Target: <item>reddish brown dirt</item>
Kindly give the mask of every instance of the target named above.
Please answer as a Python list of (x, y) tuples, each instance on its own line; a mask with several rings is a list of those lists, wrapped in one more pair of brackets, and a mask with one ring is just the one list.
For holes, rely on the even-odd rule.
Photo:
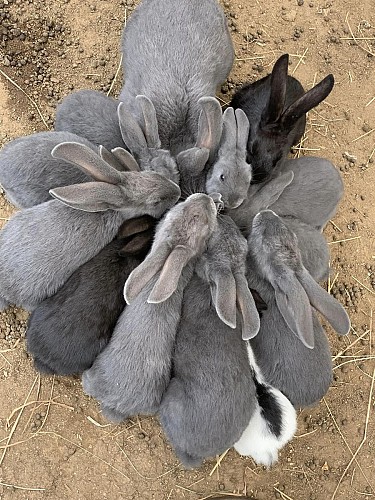
[[(353, 327), (348, 337), (341, 341), (329, 331), (335, 368), (335, 380), (325, 399), (318, 406), (299, 412), (297, 437), (281, 452), (279, 463), (270, 470), (265, 470), (230, 450), (215, 470), (216, 459), (207, 460), (200, 469), (184, 471), (165, 439), (156, 418), (139, 418), (118, 426), (108, 424), (100, 414), (98, 404), (83, 394), (80, 379), (39, 377), (25, 352), (24, 337), (27, 314), (20, 310), (10, 309), (0, 315), (0, 498), (5, 500), (36, 499), (116, 500), (181, 499), (194, 500), (208, 498), (213, 492), (244, 493), (259, 500), (278, 498), (298, 500), (356, 499), (370, 500), (375, 493), (375, 424), (374, 397), (370, 390), (375, 366), (372, 316), (375, 288), (375, 213), (373, 192), (375, 185), (375, 56), (375, 22), (373, 0), (331, 2), (290, 0), (261, 2), (257, 0), (230, 0), (224, 4), (232, 25), (237, 57), (229, 83), (229, 91), (220, 95), (227, 102), (235, 85), (265, 76), (278, 56), (288, 51), (291, 55), (290, 71), (308, 88), (332, 71), (337, 84), (326, 102), (310, 113), (302, 154), (323, 156), (331, 159), (342, 172), (346, 188), (345, 197), (333, 222), (328, 225), (325, 233), (331, 244), (332, 278), (337, 286), (343, 285), (342, 299), (351, 316)], [(117, 95), (121, 85), (121, 74), (114, 80), (119, 62), (119, 40), (125, 17), (131, 14), (133, 2), (94, 0), (89, 2), (74, 0), (0, 0), (0, 134), (0, 143), (46, 128), (28, 96), (35, 101), (48, 127), (52, 127), (56, 102), (73, 90), (90, 87)], [(4, 224), (13, 211), (0, 194), (0, 225)], [(5, 72), (26, 94), (5, 78)]]

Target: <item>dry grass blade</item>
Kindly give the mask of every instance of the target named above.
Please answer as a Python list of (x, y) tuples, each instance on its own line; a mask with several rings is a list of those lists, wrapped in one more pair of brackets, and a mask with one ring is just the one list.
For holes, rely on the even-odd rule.
[(355, 239), (359, 239), (362, 237), (360, 236), (355, 236), (357, 237), (353, 237), (345, 239), (340, 240), (336, 240), (329, 242), (328, 241), (328, 245), (336, 244), (338, 243), (342, 243), (348, 241), (357, 240)]
[(224, 459), (227, 454), (229, 450), (228, 448), (226, 451), (221, 454), (217, 460), (216, 464), (215, 465), (209, 474), (211, 477), (216, 470), (221, 464), (222, 460)]
[(303, 56), (300, 56), (299, 60), (296, 65), (291, 74), (294, 75), (294, 74), (300, 65), (303, 61), (303, 60), (305, 57), (308, 51), (308, 48), (306, 48), (303, 54), (301, 55)]
[(368, 291), (372, 294), (374, 294), (375, 296), (375, 292), (362, 283), (356, 278), (353, 275), (352, 277), (356, 282), (362, 286)]
[(0, 74), (4, 76), (7, 80), (19, 90), (22, 92), (35, 108), (47, 130), (49, 130), (50, 129), (40, 109), (37, 104), (20, 86), (10, 77), (3, 71), (0, 68)]
[(112, 90), (114, 86), (121, 68), (123, 58), (123, 54), (121, 52), (120, 60), (113, 79), (110, 85), (110, 87), (107, 93), (107, 97), (108, 96), (110, 95)]
[(24, 405), (19, 408), (19, 412), (17, 417), (6, 440), (6, 446), (4, 447), (2, 455), (0, 459), (0, 467), (3, 462), (8, 448), (13, 435), (15, 432), (22, 415), (25, 407), (26, 407), (29, 398), (39, 378), (40, 381), (40, 375), (37, 375), (28, 393), (24, 402)]
[(21, 490), (28, 491), (44, 491), (47, 489), (43, 488), (39, 488), (25, 487), (17, 485), (0, 482), (1, 487), (2, 486), (9, 487)]
[(353, 143), (371, 134), (375, 129), (371, 129), (371, 130), (361, 135), (353, 140), (352, 139), (352, 143)]
[(330, 500), (334, 500), (339, 489), (341, 483), (351, 465), (355, 461), (357, 456), (365, 443), (367, 439), (368, 423), (369, 423), (370, 415), (372, 404), (372, 400), (375, 378), (375, 366), (373, 371), (371, 384), (369, 394), (367, 410), (366, 417), (364, 433), (363, 438), (357, 449), (353, 455), (347, 466), (341, 476), (332, 496)]
[(353, 40), (355, 41), (357, 46), (368, 54), (370, 54), (375, 57), (375, 53), (372, 52), (364, 47), (359, 43), (358, 44), (358, 40), (355, 36), (350, 25), (348, 17), (349, 17), (349, 13), (347, 13), (346, 16), (345, 21), (347, 25)]
[(169, 474), (179, 467), (179, 463), (167, 471), (163, 473), (158, 476), (153, 477), (149, 477), (145, 476), (139, 472), (128, 456), (123, 448), (116, 441), (116, 444), (119, 448), (124, 456), (125, 456), (133, 470), (143, 479), (153, 481), (165, 476)]
[(345, 349), (339, 351), (339, 352), (336, 356), (332, 357), (332, 362), (336, 360), (336, 359), (340, 357), (358, 342), (369, 333), (369, 330), (367, 330), (353, 342), (349, 345), (345, 347)]
[(292, 498), (276, 487), (274, 486), (275, 491), (276, 491), (280, 494), (283, 499), (292, 500), (293, 500)]
[(97, 455), (96, 455), (76, 442), (72, 441), (57, 433), (52, 431), (41, 431), (43, 432), (39, 432), (35, 435), (42, 436), (42, 435), (49, 436), (53, 436), (63, 440), (63, 441), (67, 442), (83, 451), (89, 455), (103, 463), (111, 469), (118, 473), (123, 477), (129, 481), (130, 481), (129, 477), (125, 474), (119, 469), (112, 465), (108, 462)]

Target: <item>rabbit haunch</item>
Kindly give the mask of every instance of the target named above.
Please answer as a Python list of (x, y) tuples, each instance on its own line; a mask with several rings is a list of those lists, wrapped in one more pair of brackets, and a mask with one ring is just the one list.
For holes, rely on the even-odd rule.
[(52, 200), (16, 213), (6, 225), (0, 235), (0, 295), (4, 303), (13, 303), (31, 309), (47, 297), (54, 294), (77, 268), (92, 258), (107, 244), (113, 239), (122, 223), (127, 219), (146, 214), (159, 217), (179, 200), (180, 192), (178, 186), (161, 175), (150, 172), (119, 172), (111, 167), (89, 148), (78, 143), (62, 143), (54, 148), (54, 156), (75, 164), (97, 181), (57, 188), (50, 192), (59, 200)]

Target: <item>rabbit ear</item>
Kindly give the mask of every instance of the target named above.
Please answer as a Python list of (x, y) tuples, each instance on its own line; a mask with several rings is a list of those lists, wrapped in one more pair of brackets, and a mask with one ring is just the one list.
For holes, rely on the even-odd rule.
[(128, 305), (137, 295), (138, 295), (147, 284), (160, 270), (164, 264), (170, 252), (170, 248), (167, 243), (164, 243), (151, 250), (151, 252), (139, 266), (131, 272), (125, 283), (124, 290), (124, 297)]
[(123, 170), (132, 171), (133, 171), (137, 172), (141, 170), (137, 162), (133, 156), (126, 150), (124, 148), (118, 147), (113, 149), (112, 148), (111, 152), (119, 161), (123, 167)]
[(82, 144), (74, 142), (64, 142), (55, 146), (51, 151), (51, 155), (55, 158), (64, 160), (77, 166), (87, 174), (94, 178), (95, 180), (112, 184), (118, 184), (122, 182), (122, 177), (119, 172), (104, 161), (101, 157), (88, 147)]
[(99, 148), (99, 154), (102, 159), (108, 164), (112, 167), (119, 171), (129, 170), (126, 168), (124, 168), (124, 166), (114, 154), (106, 149), (104, 146), (100, 145)]
[(134, 117), (131, 110), (129, 109), (128, 105), (122, 102), (118, 106), (117, 111), (119, 120), (119, 124), (122, 137), (125, 144), (130, 151), (134, 154), (138, 155), (142, 152), (148, 147), (146, 139), (142, 130), (136, 119)]
[(147, 142), (148, 147), (158, 149), (162, 146), (161, 145), (158, 129), (158, 125), (156, 113), (154, 106), (152, 102), (149, 98), (144, 95), (139, 95), (135, 97), (137, 102), (140, 106), (142, 111), (144, 123), (144, 129), (145, 135)]
[(253, 214), (267, 209), (273, 205), (279, 198), (289, 184), (293, 181), (294, 173), (291, 171), (279, 175), (275, 178), (268, 181), (262, 186), (258, 185), (254, 185), (250, 186), (249, 194), (248, 198), (253, 200), (251, 208)]
[(118, 232), (117, 237), (119, 239), (123, 239), (153, 228), (156, 222), (154, 218), (148, 215), (142, 216), (127, 220), (123, 223)]
[(290, 129), (298, 119), (321, 102), (329, 95), (333, 88), (334, 84), (334, 78), (332, 74), (330, 74), (319, 83), (298, 99), (286, 109), (281, 117), (280, 122), (285, 129)]
[(150, 294), (147, 301), (149, 303), (160, 303), (166, 300), (176, 291), (181, 274), (185, 266), (194, 254), (193, 250), (182, 245), (177, 245), (166, 259), (159, 277)]
[(312, 309), (307, 295), (304, 289), (292, 272), (292, 270), (284, 271), (282, 275), (276, 277), (272, 281), (272, 285), (274, 289), (277, 306), (280, 312), (291, 331), (296, 335), (307, 348), (314, 349), (314, 333), (312, 317)]
[(245, 113), (242, 109), (239, 108), (235, 110), (235, 116), (237, 124), (237, 150), (243, 152), (246, 157), (249, 130), (250, 128), (249, 121)]
[(310, 301), (311, 305), (321, 313), (328, 321), (337, 333), (341, 335), (345, 335), (349, 333), (350, 327), (350, 320), (345, 310), (341, 304), (317, 283), (308, 272), (305, 268), (297, 275)]
[(217, 313), (220, 319), (227, 325), (232, 328), (236, 328), (236, 282), (233, 274), (229, 272), (230, 273), (218, 273), (213, 278), (213, 282), (211, 286), (211, 295)]
[(135, 236), (119, 250), (118, 254), (121, 256), (131, 255), (139, 253), (146, 250), (149, 245), (151, 245), (153, 234), (153, 229), (149, 229), (140, 233)]
[(205, 148), (194, 147), (180, 152), (176, 157), (176, 161), (180, 172), (188, 174), (191, 176), (198, 176), (202, 173), (207, 162), (209, 158), (209, 150)]
[(286, 90), (288, 74), (288, 69), (289, 55), (284, 53), (276, 62), (273, 68), (270, 78), (270, 95), (267, 107), (262, 118), (262, 122), (264, 125), (277, 123), (282, 113), (285, 103)]
[(233, 107), (228, 107), (223, 114), (223, 127), (222, 134), (220, 142), (220, 153), (224, 153), (225, 155), (233, 153), (233, 149), (236, 147), (237, 141), (237, 127), (235, 115)]
[(88, 182), (69, 186), (59, 187), (50, 190), (49, 192), (52, 196), (66, 205), (76, 209), (88, 212), (99, 212), (111, 209), (117, 209), (123, 207), (125, 203), (125, 199), (123, 193), (119, 187), (103, 182)]
[(196, 146), (200, 148), (207, 148), (209, 151), (209, 159), (211, 163), (214, 160), (218, 150), (222, 133), (222, 113), (220, 104), (216, 98), (212, 97), (203, 97), (198, 100), (198, 102), (202, 108), (199, 118)]
[(241, 275), (236, 276), (237, 294), (237, 304), (242, 316), (242, 340), (248, 340), (254, 338), (260, 330), (260, 320), (256, 305), (252, 294), (249, 288), (245, 277)]

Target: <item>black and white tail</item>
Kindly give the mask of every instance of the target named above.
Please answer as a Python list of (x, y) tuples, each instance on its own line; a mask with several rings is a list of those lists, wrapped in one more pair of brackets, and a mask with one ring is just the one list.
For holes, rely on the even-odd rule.
[(294, 436), (296, 429), (296, 413), (294, 408), (290, 401), (278, 390), (266, 383), (260, 370), (256, 362), (252, 349), (249, 342), (247, 342), (248, 358), (253, 371), (257, 395), (257, 407), (247, 427), (239, 440), (234, 446), (237, 452), (246, 456), (250, 456), (259, 464), (270, 466), (278, 460), (278, 451)]

